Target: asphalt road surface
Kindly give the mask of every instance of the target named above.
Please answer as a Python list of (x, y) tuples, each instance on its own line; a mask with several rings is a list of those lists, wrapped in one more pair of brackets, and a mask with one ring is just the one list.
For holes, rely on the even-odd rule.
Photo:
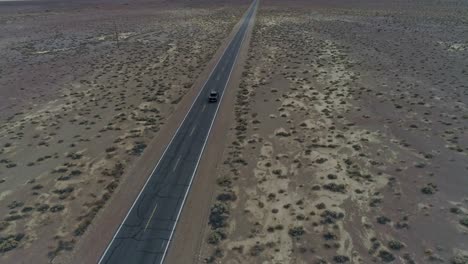
[[(238, 31), (226, 49), (204, 85), (182, 123), (178, 129), (133, 205), (100, 259), (99, 264), (118, 263), (133, 264), (131, 263), (146, 264), (163, 263), (179, 217), (189, 190), (213, 123), (215, 118), (231, 73), (234, 66), (250, 20), (253, 19), (257, 5), (257, 0), (253, 1), (247, 12)], [(215, 103), (208, 103), (208, 95), (213, 89), (219, 93), (219, 100)]]

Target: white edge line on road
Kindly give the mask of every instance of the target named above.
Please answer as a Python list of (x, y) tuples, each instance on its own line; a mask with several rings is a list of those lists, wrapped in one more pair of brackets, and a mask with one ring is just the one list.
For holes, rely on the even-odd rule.
[[(225, 91), (230, 79), (232, 72), (235, 67), (237, 60), (239, 54), (245, 38), (247, 32), (247, 28), (243, 36), (240, 45), (239, 49), (235, 57), (235, 59), (230, 71), (229, 75), (219, 102), (214, 115), (208, 132), (203, 145), (202, 149), (198, 158), (196, 166), (191, 177), (189, 185), (185, 194), (180, 208), (173, 227), (168, 241), (165, 249), (163, 255), (159, 264), (163, 264), (169, 246), (181, 213), (190, 189), (193, 182), (194, 177), (196, 173), (202, 156), (208, 139), (210, 135), (212, 127), (217, 116), (218, 111), (223, 99)], [(254, 0), (255, 5), (257, 0)], [(257, 6), (256, 5), (251, 7), (253, 8)], [(250, 9), (246, 12), (248, 13)]]
[[(103, 260), (115, 239), (117, 235), (120, 231), (123, 225), (140, 197), (146, 186), (152, 177), (154, 172), (158, 166), (172, 142), (178, 133), (180, 128), (184, 123), (188, 115), (191, 111), (195, 103), (198, 99), (201, 93), (204, 89), (208, 81), (211, 77), (214, 71), (223, 57), (230, 45), (232, 41), (232, 39), (226, 46), (223, 52), (216, 63), (205, 82), (199, 91), (196, 97), (193, 102), (176, 131), (170, 140), (169, 144), (167, 144), (165, 149), (153, 170), (144, 185), (141, 189), (138, 195), (126, 215), (124, 219), (120, 224), (112, 239), (109, 243), (101, 257), (98, 262), (98, 264), (101, 264)], [(168, 242), (163, 256), (163, 260), (167, 250)], [(172, 236), (172, 232), (169, 240), (169, 242)], [(235, 36), (237, 34), (234, 34), (234, 38)], [(177, 224), (178, 216), (176, 222)], [(215, 116), (216, 118), (216, 113)], [(197, 166), (198, 168), (198, 163)]]

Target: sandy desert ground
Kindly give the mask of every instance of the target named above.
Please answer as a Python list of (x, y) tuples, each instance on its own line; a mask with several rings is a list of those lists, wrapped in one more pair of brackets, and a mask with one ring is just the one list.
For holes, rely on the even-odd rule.
[[(217, 172), (217, 186), (207, 221), (208, 226), (200, 252), (207, 263), (468, 263), (468, 108), (468, 4), (463, 1), (434, 1), (430, 0), (390, 1), (262, 0), (258, 12), (245, 69), (237, 92), (232, 126), (223, 153), (224, 162)], [(20, 263), (25, 259), (35, 259), (39, 263), (51, 262), (70, 253), (107, 202), (118, 189), (120, 183), (166, 122), (246, 8), (247, 1), (236, 1), (234, 7), (225, 0), (129, 2), (86, 1), (63, 4), (57, 1), (12, 3), (0, 3), (0, 175), (0, 263)]]
[(33, 259), (39, 263), (52, 262), (58, 255), (70, 252), (96, 216), (117, 189), (129, 166), (135, 162), (158, 132), (201, 72), (244, 11), (244, 5), (226, 6), (220, 1), (213, 3), (179, 1), (133, 2), (76, 2), (65, 4), (50, 2), (1, 3), (0, 10), (0, 126), (0, 263), (20, 263), (25, 259)]
[(468, 4), (462, 1), (288, 1), (264, 0), (261, 4), (252, 38), (250, 51), (236, 99), (235, 121), (231, 128), (224, 152), (224, 162), (217, 172), (217, 188), (208, 219), (209, 226), (201, 253), (207, 263), (443, 263), (468, 264), (468, 108)]

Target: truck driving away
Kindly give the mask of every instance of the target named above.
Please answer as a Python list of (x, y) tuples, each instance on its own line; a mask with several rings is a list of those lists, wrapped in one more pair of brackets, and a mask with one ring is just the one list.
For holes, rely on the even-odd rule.
[(218, 100), (218, 93), (215, 91), (210, 91), (209, 97), (208, 100), (210, 103), (215, 102), (219, 101)]

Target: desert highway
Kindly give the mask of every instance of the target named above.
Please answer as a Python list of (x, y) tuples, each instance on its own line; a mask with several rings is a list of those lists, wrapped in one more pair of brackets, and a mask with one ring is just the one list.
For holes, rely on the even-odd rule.
[[(258, 0), (254, 0), (244, 16), (237, 33), (234, 36), (210, 74), (206, 82), (195, 99), (189, 111), (180, 125), (132, 206), (107, 247), (99, 261), (100, 264), (108, 264), (121, 263), (156, 264), (163, 263), (183, 207), (189, 191), (205, 146), (220, 105), (232, 71), (234, 67), (250, 21), (254, 18)], [(213, 89), (219, 93), (219, 100), (215, 103), (208, 103), (208, 95)]]

